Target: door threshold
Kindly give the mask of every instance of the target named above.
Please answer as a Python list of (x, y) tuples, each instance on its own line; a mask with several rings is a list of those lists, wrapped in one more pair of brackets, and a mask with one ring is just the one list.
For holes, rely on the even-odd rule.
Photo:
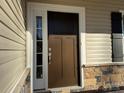
[(78, 92), (83, 90), (84, 89), (80, 86), (66, 86), (68, 87), (63, 87), (53, 88), (49, 88), (49, 90), (53, 93), (71, 93), (71, 91), (75, 91)]

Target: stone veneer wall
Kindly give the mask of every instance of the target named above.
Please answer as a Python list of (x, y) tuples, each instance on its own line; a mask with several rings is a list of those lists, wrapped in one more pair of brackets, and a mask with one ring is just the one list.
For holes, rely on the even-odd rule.
[(84, 66), (84, 71), (85, 85), (85, 89), (87, 90), (102, 89), (117, 89), (122, 86), (124, 86), (124, 64), (123, 66), (121, 65), (102, 65), (100, 66)]

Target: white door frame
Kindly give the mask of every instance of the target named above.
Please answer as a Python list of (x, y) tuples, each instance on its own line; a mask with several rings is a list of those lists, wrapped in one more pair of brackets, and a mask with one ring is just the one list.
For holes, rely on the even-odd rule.
[[(124, 15), (124, 10), (120, 10), (120, 11), (122, 14), (122, 32), (123, 44), (123, 56), (124, 54), (124, 24), (123, 26), (124, 22), (124, 17), (123, 19)], [(123, 58), (124, 60), (124, 55)]]
[[(82, 7), (66, 6), (62, 5), (49, 4), (37, 3), (33, 3), (29, 2), (28, 5), (28, 31), (29, 31), (27, 35), (27, 39), (28, 43), (27, 41), (28, 47), (27, 54), (30, 54), (27, 56), (27, 60), (29, 64), (30, 62), (32, 63), (28, 66), (31, 67), (31, 87), (33, 90), (33, 31), (34, 27), (33, 22), (33, 16), (34, 12), (42, 12), (40, 11), (44, 12), (43, 23), (43, 32), (46, 34), (44, 34), (46, 38), (43, 42), (44, 42), (44, 45), (43, 46), (47, 47), (46, 49), (48, 50), (48, 41), (47, 37), (48, 33), (47, 26), (47, 11), (65, 12), (70, 13), (78, 13), (79, 15), (79, 36), (80, 52), (80, 70), (81, 78), (80, 76), (81, 80), (81, 86), (84, 87), (84, 79), (83, 68), (83, 64), (86, 64), (86, 53), (85, 34), (85, 9), (86, 8)], [(44, 55), (45, 55), (44, 58), (45, 63), (44, 67), (45, 83), (44, 85), (45, 89), (48, 89), (48, 59), (48, 55), (47, 50)]]

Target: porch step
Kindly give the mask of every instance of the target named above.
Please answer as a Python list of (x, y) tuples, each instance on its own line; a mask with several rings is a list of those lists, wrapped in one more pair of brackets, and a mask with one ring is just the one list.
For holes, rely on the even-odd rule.
[(77, 86), (70, 86), (72, 87), (68, 87), (56, 88), (50, 89), (51, 93), (76, 93), (77, 91), (77, 93), (83, 90), (81, 87)]
[(51, 91), (39, 90), (37, 91), (32, 92), (34, 93), (51, 93)]
[(49, 89), (49, 91), (41, 90), (34, 91), (34, 93), (82, 93), (83, 89), (81, 87), (77, 86), (73, 86), (69, 87), (65, 87), (55, 88)]

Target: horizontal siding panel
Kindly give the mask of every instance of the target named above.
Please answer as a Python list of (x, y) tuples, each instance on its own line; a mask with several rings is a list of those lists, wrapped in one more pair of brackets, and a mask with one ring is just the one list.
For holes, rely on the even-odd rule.
[[(111, 17), (108, 17), (108, 14), (104, 15), (106, 16), (98, 15), (97, 14), (93, 12), (93, 14), (91, 11), (86, 11), (86, 14), (88, 12), (88, 15), (86, 17), (87, 21), (88, 19), (94, 20), (99, 20), (104, 18), (106, 21), (107, 19), (110, 20), (109, 18)], [(107, 12), (106, 11), (106, 13), (107, 13)], [(93, 19), (93, 18), (94, 18), (95, 19)], [(89, 22), (90, 21), (88, 21), (88, 22)]]
[(111, 42), (104, 42), (106, 41), (100, 42), (101, 41), (97, 42), (87, 42), (87, 46), (111, 46)]
[(98, 10), (100, 8), (104, 9), (104, 11), (110, 10), (112, 8), (122, 7), (124, 3), (123, 1), (121, 2), (119, 1), (115, 2), (111, 0), (110, 1), (110, 2), (106, 0), (102, 1), (104, 2), (98, 2), (100, 1), (96, 0), (96, 2), (92, 1), (86, 1), (87, 8), (88, 7), (90, 7), (96, 10)]
[[(104, 23), (105, 22), (101, 21), (100, 20), (98, 21), (92, 21), (92, 23), (88, 23), (86, 24), (90, 26), (90, 29), (95, 28), (97, 28), (100, 32), (100, 29), (108, 29), (109, 28), (110, 31), (110, 28), (108, 27), (111, 27), (109, 25), (105, 24)], [(101, 22), (102, 22), (103, 22), (102, 24)], [(106, 28), (107, 26), (108, 28)], [(95, 24), (94, 25), (94, 23), (95, 23)], [(98, 23), (100, 24), (97, 24)], [(102, 28), (99, 28), (100, 27)]]
[[(17, 78), (18, 79), (20, 76), (22, 72), (25, 67), (25, 57), (20, 57), (22, 58), (19, 58), (10, 62), (6, 64), (1, 65), (0, 68), (0, 75), (3, 77), (0, 77), (0, 83), (1, 81), (0, 88), (1, 93), (8, 93), (6, 92), (4, 91), (8, 91), (6, 88), (12, 85), (9, 85), (14, 83), (10, 81), (12, 81)], [(17, 75), (18, 77), (18, 78), (16, 77)]]
[(112, 53), (110, 49), (106, 50), (100, 49), (102, 50), (96, 50), (98, 49), (94, 50), (93, 49), (91, 50), (87, 50), (87, 54), (99, 54), (97, 55), (101, 54), (99, 55), (104, 54), (111, 54)]
[[(108, 13), (109, 13), (110, 9), (107, 9), (106, 11), (106, 7), (96, 6), (92, 7), (94, 6), (87, 6), (86, 9), (87, 9), (86, 13), (94, 13), (92, 14), (99, 13), (105, 13), (103, 14)], [(108, 16), (106, 15), (105, 15), (106, 17)], [(102, 4), (102, 6), (103, 6), (103, 5)], [(101, 10), (102, 10), (102, 11), (101, 12)], [(96, 14), (96, 16), (97, 16), (97, 15)]]
[[(2, 93), (10, 93), (10, 92), (18, 81), (20, 80), (20, 77), (23, 73), (25, 69), (25, 64), (21, 63), (19, 67), (18, 65), (18, 70), (17, 68), (16, 73), (12, 74), (15, 75), (10, 82), (10, 84), (9, 82), (6, 88), (4, 88), (4, 92)], [(19, 89), (17, 90), (19, 90), (23, 87), (21, 86), (17, 88)], [(19, 91), (15, 93), (20, 93), (20, 91)], [(24, 59), (23, 61), (25, 61)], [(20, 60), (19, 62), (21, 62)]]
[(24, 16), (23, 18), (24, 10), (23, 12), (22, 7), (25, 7), (23, 6), (22, 5), (22, 0), (12, 0), (13, 3), (17, 10), (17, 11), (21, 17), (20, 17), (23, 21), (24, 23)]
[[(16, 8), (13, 3), (12, 0), (10, 1), (11, 0), (7, 0), (8, 3), (16, 17), (23, 28), (24, 30), (25, 28), (24, 21), (21, 17), (20, 19), (21, 15), (18, 14), (20, 13), (18, 13)], [(24, 33), (26, 32), (24, 31), (23, 29)]]
[(119, 7), (123, 7), (124, 9), (123, 4), (124, 4), (123, 0), (122, 1), (118, 0), (119, 1), (108, 0), (110, 1), (105, 0), (104, 3), (105, 4), (109, 7), (113, 7), (113, 8), (117, 7), (115, 8)]
[(100, 38), (106, 38), (110, 39), (111, 38), (111, 34), (97, 34), (93, 33), (89, 33), (85, 35), (87, 36), (85, 37), (90, 38), (97, 38), (95, 37)]
[(22, 7), (21, 3), (22, 5), (22, 0), (13, 0), (12, 1), (16, 3), (14, 4), (18, 7), (18, 11), (19, 9), (21, 13), (23, 12)]
[(112, 46), (111, 39), (111, 35), (109, 34), (93, 34), (89, 33), (91, 34), (86, 34), (86, 46), (87, 54), (86, 59), (87, 57), (87, 63), (95, 63), (96, 62), (100, 63), (103, 62), (101, 63), (110, 62), (112, 61), (111, 54), (112, 56), (112, 49), (111, 44)]
[(103, 58), (111, 58), (111, 54), (110, 53), (106, 54), (108, 53), (101, 53), (103, 54), (97, 53), (93, 54), (92, 52), (92, 54), (90, 53), (86, 55), (89, 57), (87, 58), (95, 58), (96, 57), (101, 58), (105, 57)]
[[(24, 24), (25, 21), (24, 14), (25, 16), (24, 12), (26, 12), (22, 10), (22, 2), (21, 4), (22, 0), (12, 0), (13, 3), (17, 11), (20, 16), (20, 17), (23, 21)], [(26, 7), (24, 5), (23, 3), (23, 7)]]
[(86, 41), (89, 42), (101, 42), (102, 41), (111, 42), (111, 39), (109, 38), (100, 38), (94, 37), (96, 38), (86, 38)]
[[(102, 32), (106, 33), (110, 33), (112, 32), (108, 29), (100, 28), (89, 28), (88, 31), (90, 33), (104, 33)], [(101, 27), (102, 27), (102, 26), (101, 25)]]
[(107, 61), (107, 62), (111, 62), (112, 61), (111, 58), (88, 58), (87, 61), (90, 62), (103, 62), (103, 63)]
[(0, 65), (5, 64), (13, 60), (17, 59), (21, 57), (24, 57), (26, 55), (25, 52), (26, 51), (7, 51), (3, 50), (5, 51), (0, 51)]
[(0, 28), (1, 26), (0, 31), (0, 35), (4, 36), (13, 40), (15, 40), (15, 41), (25, 45), (25, 40), (24, 40), (14, 32), (3, 24), (1, 22), (0, 24)]
[(21, 49), (25, 49), (25, 45), (24, 45), (17, 43), (14, 42), (6, 38), (2, 37), (0, 37), (0, 49), (18, 49), (16, 50)]
[(101, 60), (99, 61), (89, 61), (88, 64), (93, 64), (97, 65), (101, 64), (105, 64), (109, 63), (107, 64), (112, 63), (112, 60)]
[[(17, 70), (19, 71), (16, 71), (15, 75), (12, 79), (10, 83), (8, 84), (7, 88), (4, 89), (4, 93), (10, 93), (10, 92), (18, 81), (20, 80), (20, 77), (23, 73), (25, 69), (25, 65), (23, 64), (21, 64), (18, 68)], [(23, 86), (19, 86), (18, 89), (19, 91), (15, 93), (20, 93), (20, 91), (22, 87)]]
[[(106, 26), (102, 24), (96, 25), (98, 24), (89, 23), (91, 24), (87, 23), (88, 26), (89, 24), (90, 28), (88, 28), (88, 32), (86, 33), (95, 33), (92, 31), (97, 30), (95, 32), (106, 34), (107, 33), (105, 32), (110, 33), (112, 32), (110, 30), (112, 29), (108, 27), (109, 28), (105, 28), (108, 26)], [(90, 32), (91, 29), (92, 32)], [(101, 27), (101, 28), (100, 29), (100, 27)]]
[(97, 46), (87, 46), (86, 49), (90, 51), (92, 50), (96, 50), (94, 51), (98, 50), (99, 51), (104, 49), (105, 51), (108, 50), (106, 51), (110, 50), (111, 52), (112, 47), (110, 46), (99, 46), (95, 45)]
[[(100, 38), (94, 37), (96, 38), (86, 38), (87, 43), (96, 42), (101, 43), (106, 43), (104, 42), (111, 43), (111, 38)], [(102, 34), (102, 33), (101, 32), (101, 34)], [(103, 42), (101, 42), (101, 41), (102, 41)]]
[(8, 27), (12, 27), (10, 28), (14, 30), (12, 31), (14, 31), (20, 35), (20, 37), (22, 37), (25, 41), (25, 36), (18, 28), (12, 21), (5, 13), (5, 12), (2, 11), (2, 9), (0, 9), (0, 14), (1, 14), (0, 18), (3, 23), (5, 23)]
[[(90, 21), (92, 22), (90, 23), (90, 22), (87, 24), (92, 24), (91, 23), (96, 22), (93, 24), (97, 25), (102, 24), (100, 25), (106, 26), (110, 26), (112, 24), (107, 25), (109, 24), (105, 24), (103, 23), (108, 23), (112, 21), (105, 18), (106, 19), (101, 18), (103, 19), (97, 19), (93, 18), (95, 19), (91, 18), (86, 19), (89, 21)], [(98, 21), (99, 23), (100, 24), (97, 23)]]
[(16, 17), (7, 3), (6, 0), (1, 0), (0, 3), (1, 3), (1, 7), (6, 13), (13, 22), (23, 34), (25, 34), (24, 29), (24, 27), (23, 29), (21, 24), (20, 26), (20, 24)]
[[(95, 14), (94, 15), (92, 14), (88, 16), (87, 15), (86, 19), (88, 22), (89, 24), (91, 20), (91, 24), (93, 20), (94, 21), (96, 22), (99, 21), (103, 22), (102, 23), (102, 24), (108, 22), (106, 23), (110, 23), (112, 21), (108, 18), (110, 17), (102, 17), (101, 15)], [(93, 24), (97, 24), (99, 23), (95, 23)], [(108, 26), (110, 25), (112, 24), (108, 24)], [(97, 16), (96, 17), (96, 15), (97, 15)], [(106, 24), (104, 24), (104, 25), (105, 25)]]

